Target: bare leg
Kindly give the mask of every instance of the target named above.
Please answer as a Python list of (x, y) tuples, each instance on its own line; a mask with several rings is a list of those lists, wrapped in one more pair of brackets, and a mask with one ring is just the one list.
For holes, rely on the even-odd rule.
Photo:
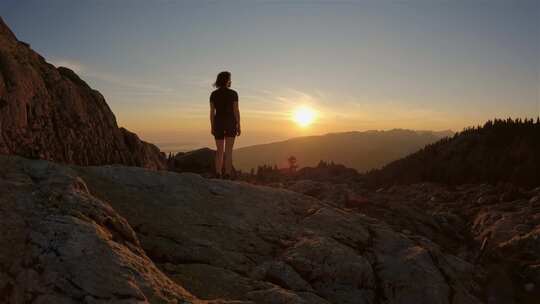
[(225, 156), (226, 154), (225, 161), (225, 174), (229, 175), (230, 177), (232, 170), (232, 158), (233, 148), (235, 140), (235, 137), (226, 137), (225, 140)]
[(215, 168), (217, 176), (222, 174), (223, 166), (224, 146), (224, 140), (222, 139), (216, 139), (215, 142), (216, 142), (216, 146), (215, 163)]

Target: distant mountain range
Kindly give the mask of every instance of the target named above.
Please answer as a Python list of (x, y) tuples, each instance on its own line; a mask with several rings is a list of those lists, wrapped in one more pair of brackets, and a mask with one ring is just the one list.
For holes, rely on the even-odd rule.
[(252, 168), (265, 164), (286, 167), (288, 157), (295, 156), (300, 167), (317, 165), (321, 160), (339, 163), (362, 172), (381, 167), (390, 162), (403, 157), (420, 149), (426, 145), (448, 136), (452, 136), (454, 132), (449, 130), (437, 132), (429, 131), (418, 131), (399, 129), (395, 129), (387, 131), (373, 131), (333, 133), (317, 136), (300, 137), (278, 142), (251, 146), (236, 149), (234, 155), (235, 167), (247, 172)]

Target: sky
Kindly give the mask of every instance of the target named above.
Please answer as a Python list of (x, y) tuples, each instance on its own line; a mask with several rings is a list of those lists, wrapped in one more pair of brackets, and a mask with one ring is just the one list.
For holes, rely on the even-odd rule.
[[(217, 73), (224, 70), (232, 71), (232, 87), (239, 93), (243, 135), (237, 140), (237, 147), (301, 136), (345, 131), (402, 128), (422, 130), (460, 130), (496, 117), (535, 117), (540, 115), (540, 0), (480, 0), (274, 1), (74, 0), (0, 0), (0, 14), (20, 40), (27, 42), (51, 63), (71, 68), (92, 86), (104, 95), (119, 124), (139, 134), (142, 139), (158, 144), (163, 150), (185, 150), (212, 145), (209, 122), (209, 95)], [(297, 107), (310, 107), (318, 114), (313, 124), (303, 128), (290, 119)]]

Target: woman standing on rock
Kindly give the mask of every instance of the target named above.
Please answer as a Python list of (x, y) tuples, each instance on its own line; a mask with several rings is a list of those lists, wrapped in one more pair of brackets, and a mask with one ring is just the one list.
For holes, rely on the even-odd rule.
[[(232, 168), (232, 154), (235, 138), (236, 136), (240, 136), (241, 131), (240, 124), (240, 114), (238, 104), (238, 93), (230, 88), (231, 84), (231, 73), (226, 71), (218, 73), (214, 86), (216, 89), (210, 94), (210, 111), (211, 133), (214, 135), (217, 149), (215, 159), (216, 178), (221, 178), (222, 174), (225, 179), (231, 178)], [(224, 174), (223, 173), (224, 154), (226, 155), (225, 159)]]

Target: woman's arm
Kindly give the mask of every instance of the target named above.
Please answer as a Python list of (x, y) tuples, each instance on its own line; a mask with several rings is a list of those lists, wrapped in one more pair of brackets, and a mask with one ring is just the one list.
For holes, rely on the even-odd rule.
[(240, 114), (239, 110), (238, 101), (237, 101), (235, 102), (234, 103), (234, 113), (237, 126), (237, 136), (240, 136), (241, 132), (240, 121)]
[(210, 104), (210, 114), (211, 130), (211, 134), (214, 135), (214, 125), (215, 109), (214, 105), (211, 101)]

